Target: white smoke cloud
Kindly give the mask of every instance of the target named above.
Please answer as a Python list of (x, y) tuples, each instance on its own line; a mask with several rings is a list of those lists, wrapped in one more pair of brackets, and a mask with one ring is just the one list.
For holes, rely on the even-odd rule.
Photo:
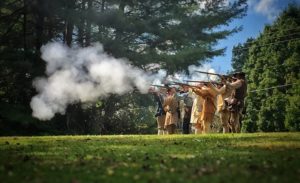
[(57, 113), (64, 114), (67, 105), (72, 103), (94, 101), (101, 97), (105, 97), (111, 94), (123, 94), (136, 88), (143, 93), (147, 92), (149, 87), (154, 79), (159, 80), (167, 74), (163, 71), (161, 71), (157, 74), (150, 74), (138, 68), (134, 67), (125, 59), (117, 59), (105, 53), (101, 44), (97, 43), (90, 47), (84, 48), (69, 48), (59, 43), (49, 43), (41, 48), (42, 56), (43, 60), (47, 63), (46, 70), (47, 77), (40, 78), (36, 78), (33, 83), (34, 86), (38, 92), (38, 94), (32, 98), (30, 105), (33, 111), (33, 116), (42, 120), (47, 120), (52, 118)]
[(166, 79), (167, 73), (167, 71), (162, 69), (160, 69), (156, 75), (156, 78), (154, 79), (152, 84), (155, 85), (163, 85), (163, 81), (165, 77)]

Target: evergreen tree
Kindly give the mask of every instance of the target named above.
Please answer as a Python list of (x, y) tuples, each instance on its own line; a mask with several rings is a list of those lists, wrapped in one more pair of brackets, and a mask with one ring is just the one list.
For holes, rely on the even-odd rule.
[[(266, 26), (264, 32), (249, 46), (248, 57), (243, 69), (246, 72), (249, 86), (248, 87), (248, 96), (246, 100), (247, 109), (247, 114), (244, 123), (244, 130), (249, 131), (256, 131), (256, 126), (263, 131), (271, 131), (298, 130), (300, 122), (299, 117), (299, 94), (299, 65), (300, 56), (299, 58), (300, 35), (299, 32), (300, 23), (299, 19), (300, 15), (300, 7), (295, 5), (290, 5), (271, 26)], [(283, 87), (270, 88), (277, 86), (282, 86)]]
[(252, 41), (254, 41), (254, 39), (252, 38), (248, 38), (246, 42), (243, 44), (239, 43), (238, 45), (233, 47), (232, 54), (231, 64), (233, 69), (233, 72), (238, 72), (242, 71), (244, 65), (248, 57), (248, 47), (251, 46)]
[[(193, 1), (185, 0), (164, 1), (158, 0), (138, 0), (136, 1), (129, 0), (125, 1), (105, 1), (101, 6), (90, 13), (90, 17), (94, 17), (92, 27), (98, 31), (92, 32), (95, 37), (94, 41), (99, 41), (104, 44), (105, 50), (118, 57), (128, 57), (134, 64), (143, 68), (150, 63), (159, 63), (170, 72), (187, 69), (188, 66), (194, 64), (199, 65), (199, 61), (204, 61), (218, 55), (223, 53), (225, 49), (214, 49), (213, 46), (220, 40), (240, 30), (240, 26), (230, 30), (226, 30), (216, 31), (216, 28), (222, 25), (226, 25), (235, 18), (243, 16), (247, 7), (245, 0), (238, 0), (228, 6), (224, 6), (225, 0), (220, 0), (216, 1), (204, 0)], [(204, 8), (200, 9), (201, 4)]]

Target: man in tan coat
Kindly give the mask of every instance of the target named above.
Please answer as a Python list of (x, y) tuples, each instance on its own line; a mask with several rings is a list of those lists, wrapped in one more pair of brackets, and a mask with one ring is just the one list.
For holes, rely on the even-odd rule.
[[(192, 133), (201, 133), (202, 131), (197, 130), (196, 127), (197, 122), (200, 117), (202, 111), (203, 103), (203, 98), (195, 93), (191, 87), (189, 91), (193, 98), (194, 98), (191, 113), (191, 117), (190, 121), (191, 125), (191, 129)], [(201, 87), (201, 85), (197, 85), (200, 87)]]
[(176, 129), (176, 125), (178, 122), (178, 102), (176, 96), (176, 89), (174, 88), (168, 88), (167, 92), (167, 96), (163, 104), (163, 107), (166, 113), (165, 120), (165, 124), (164, 124), (167, 131), (167, 134), (174, 134)]
[(211, 130), (211, 125), (213, 121), (214, 115), (216, 110), (215, 101), (217, 94), (213, 88), (212, 90), (212, 84), (210, 83), (209, 82), (208, 86), (204, 86), (196, 88), (193, 88), (193, 91), (198, 95), (202, 97), (203, 99), (202, 111), (200, 117), (197, 122), (196, 129), (196, 133), (201, 133), (199, 132), (205, 133), (209, 133)]
[(230, 114), (231, 114), (227, 107), (227, 101), (225, 100), (231, 96), (233, 89), (229, 87), (226, 85), (219, 85), (216, 87), (212, 87), (218, 95), (217, 98), (217, 112), (219, 113), (221, 122), (222, 124), (223, 129), (223, 133), (228, 133), (229, 131), (229, 124)]

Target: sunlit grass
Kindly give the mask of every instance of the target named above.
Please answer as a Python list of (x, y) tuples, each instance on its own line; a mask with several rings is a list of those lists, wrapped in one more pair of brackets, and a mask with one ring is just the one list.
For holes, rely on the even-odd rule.
[(85, 136), (57, 136), (35, 137), (0, 137), (0, 181), (6, 182), (105, 182), (221, 182), (300, 182), (300, 133), (257, 133), (255, 134), (237, 134), (187, 135), (171, 135), (167, 136), (145, 135)]

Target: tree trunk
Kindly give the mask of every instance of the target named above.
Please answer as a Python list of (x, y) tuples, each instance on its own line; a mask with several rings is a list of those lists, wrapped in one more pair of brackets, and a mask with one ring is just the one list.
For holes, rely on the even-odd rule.
[(23, 44), (24, 54), (24, 58), (23, 58), (25, 62), (27, 55), (27, 44), (26, 39), (27, 35), (26, 37), (27, 31), (27, 4), (26, 0), (24, 0), (23, 3), (24, 7), (23, 18)]
[(85, 17), (84, 15), (86, 14), (86, 0), (83, 0), (81, 4), (81, 14), (79, 23), (78, 28), (78, 38), (77, 40), (81, 47), (82, 46), (83, 48), (84, 44), (84, 34), (85, 24), (85, 20), (84, 16)]
[(42, 5), (43, 1), (41, 0), (37, 0), (36, 9), (37, 16), (35, 30), (36, 28), (36, 41), (35, 46), (38, 54), (39, 52), (39, 51), (42, 45), (43, 41), (44, 22), (44, 20), (45, 16), (43, 10), (39, 7), (43, 7)]
[[(100, 38), (101, 41), (103, 38), (103, 25), (99, 24), (98, 25), (98, 33), (101, 37)], [(106, 1), (104, 0), (102, 0), (101, 3), (101, 13), (103, 13), (105, 9), (105, 5)]]
[(92, 8), (92, 0), (88, 0), (87, 14), (86, 23), (87, 21), (86, 30), (86, 39), (85, 46), (90, 46), (91, 40), (91, 26), (90, 15), (89, 17), (90, 13), (90, 12)]
[[(73, 35), (74, 23), (73, 18), (72, 16), (74, 15), (67, 13), (69, 14), (66, 14), (65, 24), (64, 37), (64, 43), (70, 47), (71, 47), (71, 46), (73, 39)], [(66, 6), (67, 12), (72, 12), (69, 10), (73, 10), (75, 6), (75, 1), (73, 1), (69, 0), (68, 2), (67, 0), (67, 4)]]
[(72, 20), (70, 20), (66, 22), (67, 26), (66, 24), (66, 43), (70, 48), (72, 43), (73, 38), (73, 34), (74, 24)]

